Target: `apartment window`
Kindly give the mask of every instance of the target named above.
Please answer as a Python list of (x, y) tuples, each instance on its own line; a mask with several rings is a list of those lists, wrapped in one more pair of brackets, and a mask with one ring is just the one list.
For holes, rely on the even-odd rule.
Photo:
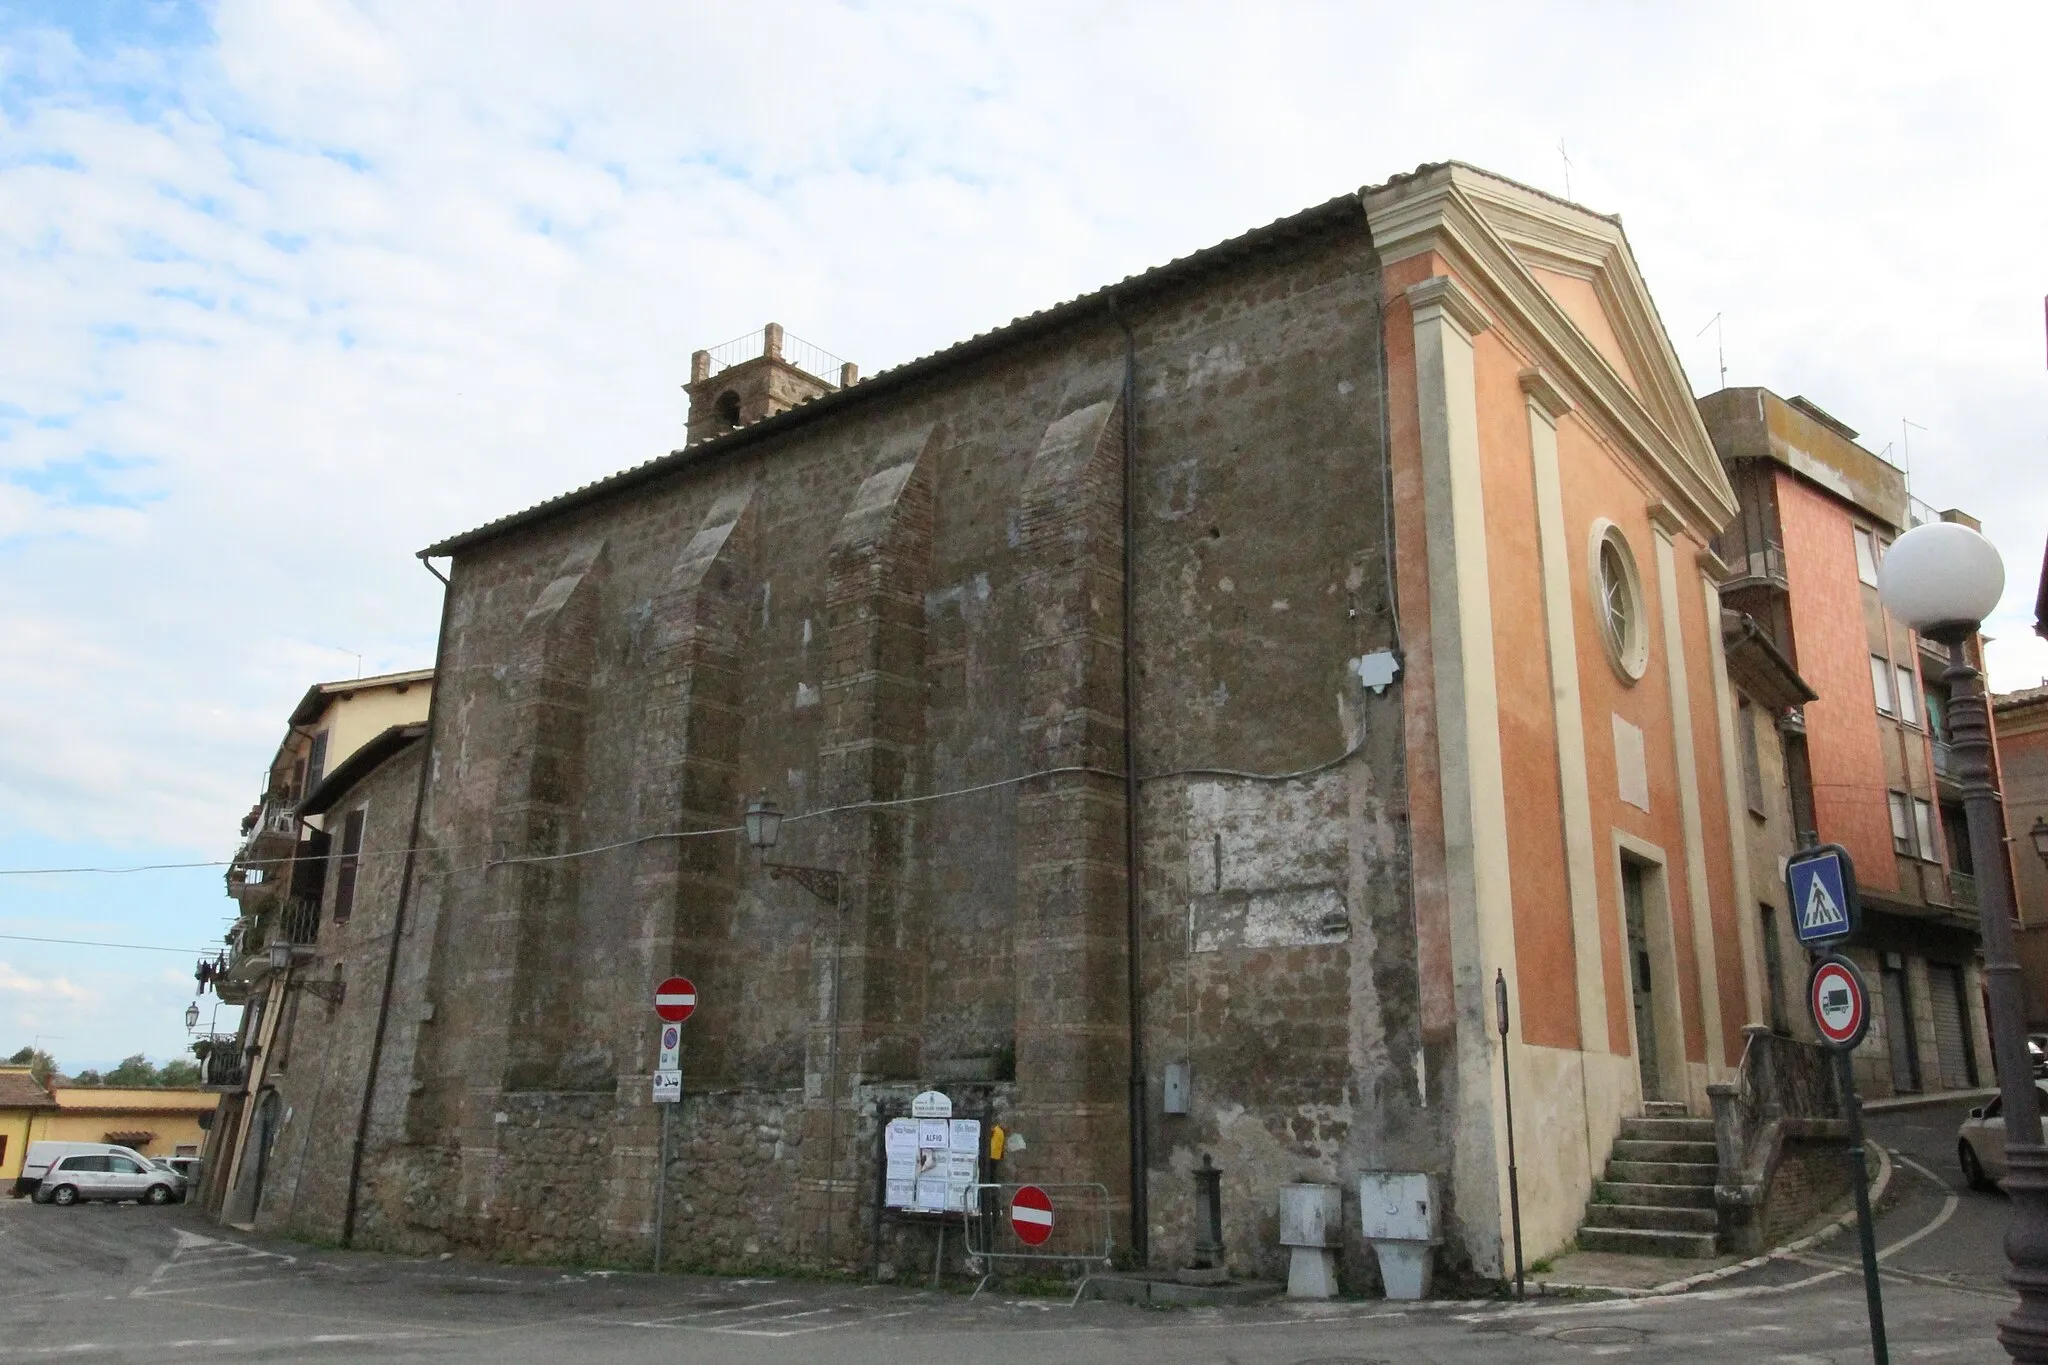
[(312, 787), (317, 786), (324, 774), (328, 745), (329, 731), (322, 730), (313, 736), (307, 760), (307, 767), (305, 779), (305, 790), (310, 791)]
[(1879, 548), (1874, 534), (1870, 530), (1859, 527), (1854, 532), (1858, 574), (1861, 582), (1874, 587), (1877, 583), (1877, 568), (1879, 557)]
[(1915, 835), (1911, 800), (1905, 793), (1894, 791), (1889, 793), (1890, 813), (1895, 852), (1911, 856), (1916, 852)]
[(1891, 716), (1896, 714), (1895, 702), (1892, 693), (1892, 669), (1888, 660), (1882, 656), (1873, 655), (1869, 660), (1876, 708), (1881, 715)]
[(333, 918), (336, 923), (344, 922), (351, 916), (358, 871), (366, 812), (362, 807), (349, 812), (344, 821), (337, 871), (337, 879)]
[(1970, 876), (1974, 874), (1974, 862), (1969, 840), (1969, 829), (1964, 808), (1955, 804), (1943, 804), (1940, 812), (1943, 831), (1946, 838), (1949, 866), (1952, 872)]
[(1925, 861), (1939, 861), (1934, 840), (1933, 812), (1931, 802), (1916, 797), (1912, 803), (1918, 856)]
[(1907, 725), (1919, 725), (1918, 704), (1919, 690), (1911, 667), (1902, 665), (1895, 669), (1897, 685), (1896, 691), (1898, 719)]
[(1746, 697), (1738, 702), (1738, 729), (1740, 735), (1744, 785), (1749, 810), (1756, 816), (1763, 817), (1767, 814), (1765, 804), (1756, 727), (1756, 709)]

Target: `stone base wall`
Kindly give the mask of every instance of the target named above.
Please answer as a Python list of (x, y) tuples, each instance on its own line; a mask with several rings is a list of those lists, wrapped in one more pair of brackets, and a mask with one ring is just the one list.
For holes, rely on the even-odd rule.
[(1776, 1247), (1848, 1193), (1851, 1185), (1844, 1142), (1835, 1140), (1788, 1138), (1768, 1185), (1761, 1212), (1763, 1248)]
[(678, 1109), (671, 1134), (665, 1262), (673, 1266), (728, 1270), (800, 1264), (804, 1254), (795, 1212), (804, 1137), (802, 1091), (690, 1095)]
[[(619, 1093), (527, 1092), (501, 1096), (496, 1147), (464, 1153), (445, 1147), (398, 1145), (375, 1153), (367, 1168), (357, 1241), (363, 1246), (415, 1254), (457, 1250), (517, 1260), (645, 1266), (653, 1250), (653, 1176), (659, 1152), (659, 1111), (646, 1101), (646, 1078), (635, 1077)], [(791, 1270), (823, 1264), (822, 1224), (798, 1217), (800, 1201), (823, 1197), (807, 1185), (804, 1146), (808, 1107), (803, 1089), (687, 1093), (671, 1119), (664, 1262), (669, 1268), (731, 1273)], [(931, 1220), (882, 1218), (879, 1256), (874, 1251), (880, 1126), (885, 1117), (908, 1113), (915, 1085), (860, 1086), (836, 1128), (845, 1176), (833, 1192), (834, 1265), (877, 1265), (886, 1279), (928, 1274), (936, 1247)], [(957, 1083), (943, 1087), (954, 1099), (956, 1116), (1008, 1124), (1014, 1112), (1012, 1084)], [(954, 1270), (963, 1269), (956, 1222), (946, 1250)], [(811, 1130), (826, 1131), (810, 1113)]]

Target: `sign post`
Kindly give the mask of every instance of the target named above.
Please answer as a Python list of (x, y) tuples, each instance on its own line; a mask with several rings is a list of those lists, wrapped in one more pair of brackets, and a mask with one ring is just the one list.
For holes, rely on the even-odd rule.
[(1795, 853), (1786, 863), (1786, 882), (1796, 936), (1815, 956), (1808, 983), (1808, 1001), (1822, 1044), (1833, 1052), (1849, 1135), (1848, 1161), (1855, 1199), (1874, 1365), (1889, 1365), (1867, 1176), (1860, 1100), (1856, 1092), (1851, 1055), (1867, 1034), (1871, 1012), (1868, 992), (1855, 963), (1831, 950), (1854, 935), (1860, 925), (1861, 911), (1853, 864), (1848, 852), (1838, 844), (1823, 844)]
[(1808, 996), (1815, 1024), (1824, 1045), (1834, 1052), (1849, 1134), (1848, 1158), (1856, 1208), (1874, 1365), (1888, 1365), (1888, 1353), (1866, 1168), (1860, 1101), (1855, 1089), (1851, 1054), (1867, 1033), (1870, 1022), (1870, 998), (1859, 971), (1848, 958), (1830, 953), (1817, 957), (1809, 979)]
[(662, 1269), (672, 1113), (682, 1097), (680, 1061), (680, 1024), (689, 1018), (696, 1008), (696, 989), (689, 979), (678, 976), (666, 979), (654, 990), (654, 1011), (663, 1022), (658, 1033), (658, 1061), (652, 1080), (652, 1101), (660, 1107), (660, 1135), (655, 1197), (652, 1269), (657, 1274)]

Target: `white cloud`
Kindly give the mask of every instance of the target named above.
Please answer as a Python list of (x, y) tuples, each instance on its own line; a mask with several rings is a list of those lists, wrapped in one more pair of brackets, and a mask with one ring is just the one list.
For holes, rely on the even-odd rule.
[(63, 977), (35, 977), (18, 970), (0, 960), (0, 993), (9, 993), (36, 998), (85, 1002), (95, 999), (93, 993)]
[(1915, 492), (1983, 514), (2013, 576), (1992, 659), (2004, 687), (2048, 673), (2048, 648), (2024, 630), (2048, 507), (2041, 467), (2044, 186), (2035, 175), (2034, 60), (2043, 14), (2017, 5), (1961, 25), (1920, 6), (1438, 7), (792, 5), (765, 31), (757, 6), (222, 2), (199, 46), (147, 52), (46, 33), (0, 57), (0, 732), (0, 821), (53, 834), (226, 850), (290, 704), (316, 675), (417, 665), (432, 651), (439, 586), (408, 561), (422, 544), (664, 451), (678, 440), (688, 352), (774, 319), (873, 371), (1407, 167), (1453, 155), (1561, 192), (1568, 151), (1575, 196), (1623, 216), (1675, 342), (1701, 391), (1716, 386), (1710, 316), (1724, 315), (1731, 381), (1806, 393), (1884, 446), (1912, 418)]

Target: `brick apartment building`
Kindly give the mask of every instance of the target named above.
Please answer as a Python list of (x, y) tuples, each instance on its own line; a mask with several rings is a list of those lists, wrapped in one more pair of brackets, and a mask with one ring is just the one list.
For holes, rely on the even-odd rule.
[[(1722, 591), (1725, 604), (1749, 618), (1815, 695), (1778, 715), (1795, 839), (1783, 852), (1812, 841), (1841, 844), (1854, 859), (1866, 920), (1857, 948), (1850, 949), (1877, 998), (1871, 1035), (1855, 1055), (1859, 1088), (1874, 1096), (1970, 1087), (1991, 1082), (1976, 901), (1966, 819), (1948, 757), (1946, 653), (1900, 626), (1878, 602), (1877, 564), (1896, 535), (1934, 513), (1909, 499), (1904, 473), (1855, 442), (1856, 433), (1803, 396), (1784, 399), (1763, 388), (1734, 388), (1707, 395), (1698, 405), (1740, 500), (1740, 514), (1717, 543), (1732, 572)], [(1765, 885), (1754, 892), (1771, 976), (1768, 997), (1796, 1002), (1784, 1015), (1798, 1036), (1812, 1036), (1802, 1007), (1805, 965), (1780, 888)], [(1968, 654), (1981, 667), (1981, 639), (1971, 640)], [(1747, 817), (1759, 828), (1768, 820), (1760, 806)], [(1939, 514), (1976, 526), (1961, 512)]]
[(2039, 828), (2048, 824), (2048, 683), (1994, 696), (1993, 713), (2014, 870), (2014, 883), (2019, 921), (2018, 943), (2026, 1020), (2030, 1032), (2048, 1032), (2048, 867), (2038, 850)]
[[(287, 1113), (257, 1223), (392, 1247), (554, 1257), (645, 1256), (657, 1177), (650, 986), (676, 970), (698, 984), (667, 1204), (672, 1242), (717, 1265), (821, 1260), (932, 1253), (908, 1231), (873, 1221), (878, 1121), (927, 1086), (1018, 1134), (1004, 1178), (1105, 1185), (1122, 1247), (1159, 1267), (1184, 1263), (1193, 1238), (1192, 1168), (1219, 1165), (1232, 1266), (1274, 1274), (1277, 1186), (1320, 1179), (1346, 1187), (1346, 1279), (1372, 1283), (1354, 1214), (1360, 1171), (1425, 1171), (1439, 1179), (1447, 1266), (1498, 1275), (1506, 1258), (1506, 1145), (1491, 983), (1509, 984), (1525, 1232), (1532, 1255), (1568, 1241), (1621, 1122), (1653, 1098), (1705, 1115), (1707, 1085), (1730, 1078), (1763, 1000), (1715, 539), (1737, 504), (1617, 222), (1464, 165), (1435, 165), (1320, 206), (866, 380), (773, 330), (693, 365), (686, 448), (430, 548), (452, 562), (427, 736), (328, 798), (366, 814), (356, 916), (292, 969), (338, 988), (298, 1013)], [(751, 797), (789, 812), (774, 858), (838, 872), (835, 901), (773, 876), (735, 831)]]

